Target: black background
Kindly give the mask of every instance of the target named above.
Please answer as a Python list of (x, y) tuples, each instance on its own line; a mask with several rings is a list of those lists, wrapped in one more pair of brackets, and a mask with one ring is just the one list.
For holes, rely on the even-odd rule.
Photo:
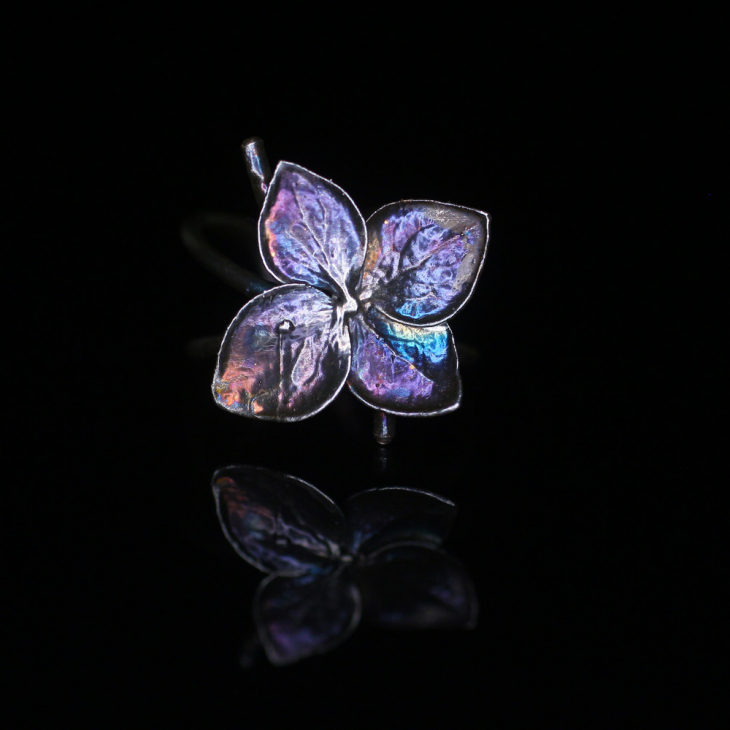
[[(719, 629), (719, 556), (726, 537), (719, 444), (710, 423), (720, 414), (713, 320), (724, 193), (720, 183), (720, 54), (706, 17), (680, 28), (613, 15), (538, 18), (488, 10), (485, 25), (451, 8), (415, 23), (359, 10), (284, 29), (280, 10), (201, 8), (168, 16), (82, 9), (38, 26), (23, 18), (11, 82), (13, 118), (21, 123), (5, 143), (13, 165), (8, 238), (26, 260), (7, 277), (12, 300), (7, 343), (21, 342), (11, 393), (20, 402), (19, 439), (10, 449), (7, 520), (18, 565), (19, 620), (11, 622), (19, 703), (26, 718), (68, 716), (104, 725), (191, 719), (200, 727), (237, 727), (253, 722), (279, 727), (294, 722), (417, 724), (480, 722), (497, 726), (591, 724), (607, 717), (717, 719), (723, 681), (715, 663), (726, 649)], [(386, 202), (423, 197), (487, 210), (493, 218), (489, 253), (475, 296), (451, 323), (456, 339), (479, 350), (478, 361), (462, 368), (465, 401), (456, 413), (433, 419), (399, 419), (397, 439), (383, 458), (369, 434), (372, 413), (347, 392), (309, 422), (277, 425), (238, 419), (216, 408), (208, 390), (215, 362), (185, 356), (189, 339), (223, 332), (244, 301), (191, 259), (178, 240), (181, 219), (206, 209), (256, 216), (238, 144), (253, 134), (264, 138), (270, 161), (291, 160), (339, 183), (367, 216)], [(385, 485), (411, 486), (443, 494), (460, 505), (460, 518), (447, 546), (471, 571), (481, 605), (479, 625), (473, 632), (404, 634), (362, 627), (338, 650), (288, 668), (240, 668), (237, 658), (252, 628), (249, 606), (260, 575), (236, 556), (220, 534), (209, 485), (214, 470), (229, 463), (267, 466), (307, 480), (339, 502), (358, 490)]]

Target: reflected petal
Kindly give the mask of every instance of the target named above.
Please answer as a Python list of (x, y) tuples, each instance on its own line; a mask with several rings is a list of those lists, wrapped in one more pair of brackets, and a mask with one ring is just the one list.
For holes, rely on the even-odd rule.
[(271, 662), (278, 665), (288, 664), (329, 650), (340, 644), (352, 633), (359, 623), (361, 611), (360, 595), (346, 569), (341, 569), (325, 576), (305, 576), (290, 578), (273, 575), (262, 582), (254, 601), (254, 616), (261, 641)]
[(322, 292), (303, 285), (286, 285), (260, 294), (245, 305), (228, 328), (219, 354), (218, 365), (213, 383), (213, 395), (220, 406), (238, 414), (270, 420), (296, 421), (313, 415), (322, 409), (337, 395), (347, 377), (350, 361), (350, 341), (344, 326), (341, 308), (333, 306), (332, 300)]
[(239, 554), (250, 563), (262, 571), (293, 575), (326, 569), (340, 556), (340, 548), (345, 538), (345, 521), (342, 513), (335, 503), (314, 487), (299, 479), (257, 467), (235, 466), (218, 470), (213, 477), (213, 489), (217, 504), (219, 517), (225, 535)]
[(440, 545), (448, 533), (458, 510), (453, 503), (435, 494), (408, 488), (391, 487), (364, 491), (353, 496), (346, 502), (344, 510), (346, 515), (349, 535), (348, 545), (351, 552), (367, 554), (387, 545), (399, 542), (422, 543), (433, 546)]
[(259, 221), (259, 236), (262, 256), (269, 271), (281, 281), (307, 283), (337, 294), (353, 293), (358, 281), (365, 253), (365, 224), (361, 215), (348, 195), (335, 184), (295, 164), (282, 161), (277, 167), (269, 188)]
[(424, 325), (440, 323), (454, 315), (471, 295), (482, 266), (487, 249), (489, 218), (486, 213), (463, 207), (428, 201), (405, 201), (384, 206), (367, 221), (368, 247), (360, 290), (360, 300), (370, 300), (382, 311), (400, 322)]
[(360, 313), (350, 319), (350, 331), (352, 339), (352, 361), (348, 384), (355, 395), (372, 407), (402, 415), (426, 415), (446, 412), (458, 407), (461, 395), (461, 384), (458, 372), (458, 361), (452, 334), (448, 326), (412, 327), (394, 322), (372, 308), (364, 315)]
[(447, 552), (416, 545), (396, 545), (374, 554), (359, 575), (365, 619), (376, 625), (407, 629), (445, 628), (452, 629), (471, 629), (477, 625), (478, 604), (473, 585), (463, 565)]

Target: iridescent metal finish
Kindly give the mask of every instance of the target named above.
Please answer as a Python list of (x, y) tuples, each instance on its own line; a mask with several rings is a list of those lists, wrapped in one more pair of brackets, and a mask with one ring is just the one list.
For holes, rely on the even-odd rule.
[(409, 324), (428, 325), (443, 322), (457, 312), (471, 295), (484, 259), (488, 235), (489, 218), (487, 214), (467, 208), (428, 201), (408, 201), (386, 205), (368, 219), (368, 249), (359, 292), (361, 301), (372, 300), (380, 310), (392, 318)]
[(337, 394), (346, 380), (350, 365), (350, 341), (344, 326), (342, 309), (335, 306), (329, 297), (316, 289), (301, 285), (285, 285), (261, 294), (244, 306), (227, 330), (219, 355), (219, 362), (213, 385), (214, 396), (220, 405), (234, 412), (269, 420), (294, 421), (311, 416), (326, 406)]
[(350, 636), (364, 615), (374, 624), (405, 628), (474, 628), (479, 607), (470, 579), (462, 565), (440, 548), (456, 516), (456, 506), (440, 496), (400, 486), (357, 493), (346, 502), (344, 513), (327, 497), (303, 480), (257, 467), (239, 466), (219, 470), (213, 477), (213, 488), (223, 532), (240, 556), (269, 575), (261, 584), (254, 599), (254, 617), (259, 638), (272, 664), (288, 664), (333, 648)]
[(378, 444), (385, 446), (392, 442), (395, 436), (395, 419), (393, 415), (381, 410), (377, 410), (374, 415), (373, 435)]
[(331, 569), (332, 563), (341, 556), (340, 546), (345, 540), (345, 518), (334, 502), (314, 487), (297, 478), (256, 467), (229, 467), (216, 471), (212, 484), (219, 517), (224, 533), (240, 556), (259, 570), (287, 576), (295, 576)]
[(272, 664), (283, 665), (333, 649), (347, 639), (358, 626), (361, 618), (361, 597), (349, 570), (342, 566), (327, 576), (309, 575), (293, 578), (272, 575), (266, 578), (260, 585), (254, 600), (254, 619), (261, 642)]
[(253, 137), (243, 141), (241, 146), (249, 178), (254, 194), (259, 205), (263, 204), (269, 185), (271, 178), (271, 173), (266, 155), (264, 151), (263, 140), (257, 137)]
[(458, 373), (458, 359), (451, 331), (446, 325), (419, 328), (401, 324), (388, 318), (371, 307), (365, 315), (358, 315), (350, 320), (350, 330), (352, 341), (352, 363), (348, 383), (353, 393), (365, 403), (387, 412), (402, 415), (433, 415), (453, 410), (459, 406), (461, 395), (461, 383)]
[(262, 256), (271, 274), (281, 282), (300, 282), (324, 289), (351, 305), (348, 311), (353, 311), (358, 307), (352, 298), (365, 255), (365, 222), (349, 196), (338, 186), (293, 163), (281, 162), (278, 167), (270, 186), (259, 220), (259, 238)]
[(348, 195), (337, 185), (297, 165), (281, 161), (269, 183), (259, 221), (259, 245), (267, 270), (285, 285), (257, 297), (240, 311), (223, 340), (212, 390), (219, 406), (246, 416), (291, 422), (316, 414), (333, 399), (346, 379), (353, 393), (368, 405), (386, 413), (412, 416), (435, 415), (453, 410), (460, 404), (461, 390), (456, 350), (450, 329), (443, 323), (462, 307), (474, 289), (487, 249), (489, 218), (485, 212), (432, 201), (404, 201), (383, 207), (366, 223)]

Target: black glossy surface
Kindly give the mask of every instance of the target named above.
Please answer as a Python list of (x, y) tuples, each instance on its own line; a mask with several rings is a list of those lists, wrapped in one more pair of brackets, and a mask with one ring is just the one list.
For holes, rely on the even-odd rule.
[[(712, 422), (724, 414), (717, 394), (727, 375), (716, 365), (720, 310), (717, 253), (727, 249), (726, 205), (719, 178), (719, 88), (712, 42), (703, 40), (704, 61), (688, 67), (677, 44), (667, 54), (655, 46), (659, 29), (631, 36), (627, 19), (602, 36), (603, 21), (560, 24), (561, 33), (516, 15), (490, 23), (479, 45), (462, 18), (462, 37), (439, 40), (440, 26), (377, 28), (379, 42), (282, 30), (277, 17), (229, 17), (202, 6), (187, 16), (66, 19), (45, 37), (27, 35), (14, 72), (23, 134), (5, 138), (17, 170), (9, 178), (7, 246), (25, 254), (23, 265), (7, 267), (9, 394), (19, 407), (11, 412), (3, 516), (11, 570), (6, 663), (20, 687), (12, 695), (30, 727), (68, 717), (97, 726), (135, 726), (144, 718), (165, 726), (229, 727), (350, 726), (353, 716), (374, 727), (411, 726), (559, 727), (668, 717), (688, 728), (717, 722), (725, 689), (716, 665), (722, 655), (720, 572), (726, 539), (726, 483), (718, 476), (727, 450)], [(478, 350), (479, 358), (462, 358), (463, 404), (455, 413), (431, 419), (399, 419), (387, 460), (372, 439), (372, 412), (345, 391), (317, 417), (295, 424), (258, 423), (222, 412), (209, 395), (215, 359), (190, 360), (184, 352), (189, 339), (224, 332), (243, 300), (196, 263), (179, 242), (179, 221), (203, 209), (256, 215), (239, 144), (254, 133), (265, 140), (270, 161), (291, 160), (339, 182), (367, 214), (402, 196), (450, 201), (491, 212), (490, 250), (475, 296), (453, 322), (455, 339)], [(355, 491), (391, 484), (442, 493), (460, 508), (446, 547), (468, 568), (480, 601), (479, 623), (472, 632), (395, 632), (361, 626), (340, 648), (284, 669), (237, 663), (253, 625), (250, 609), (260, 575), (231, 550), (219, 528), (209, 484), (214, 469), (236, 463), (256, 464), (305, 479), (342, 505)], [(250, 41), (262, 27), (267, 41)], [(240, 262), (252, 265), (255, 247)]]

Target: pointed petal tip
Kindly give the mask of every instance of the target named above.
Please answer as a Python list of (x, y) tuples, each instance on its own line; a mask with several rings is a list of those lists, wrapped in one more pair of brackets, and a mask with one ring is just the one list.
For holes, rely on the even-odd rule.
[(368, 219), (368, 251), (361, 284), (361, 292), (392, 318), (401, 322), (420, 325), (434, 325), (446, 321), (464, 305), (471, 295), (482, 268), (488, 241), (489, 215), (475, 209), (432, 201), (406, 201), (385, 206)]

